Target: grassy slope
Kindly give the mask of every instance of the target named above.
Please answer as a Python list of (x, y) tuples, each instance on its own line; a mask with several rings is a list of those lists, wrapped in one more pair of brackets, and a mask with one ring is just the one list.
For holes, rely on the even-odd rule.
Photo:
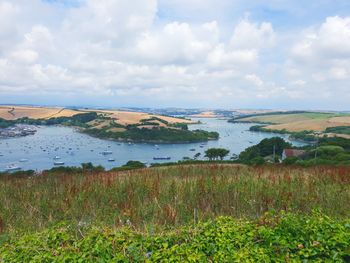
[(3, 232), (9, 233), (17, 230), (34, 231), (67, 220), (76, 223), (81, 221), (89, 224), (118, 225), (130, 221), (138, 230), (150, 227), (171, 227), (190, 223), (196, 208), (200, 219), (205, 220), (221, 215), (255, 218), (270, 210), (285, 210), (308, 213), (315, 208), (319, 208), (328, 215), (339, 217), (350, 217), (350, 167), (341, 168), (337, 167), (327, 168), (318, 167), (310, 168), (271, 167), (252, 167), (225, 165), (190, 165), (186, 166), (163, 167), (125, 172), (90, 174), (52, 174), (27, 178), (0, 178), (0, 199), (2, 203), (0, 211)]
[[(156, 262), (191, 262), (276, 261), (327, 260), (345, 262), (350, 258), (350, 176), (350, 168), (330, 167), (303, 168), (279, 166), (253, 167), (210, 164), (153, 168), (124, 172), (85, 174), (46, 174), (29, 178), (0, 177), (0, 262), (79, 262), (142, 262), (146, 260)], [(317, 208), (325, 214), (311, 212)]]
[[(0, 177), (0, 233), (0, 262), (27, 262), (31, 260), (45, 262), (79, 261), (90, 262), (103, 261), (124, 262), (142, 262), (146, 259), (157, 262), (171, 259), (175, 262), (194, 261), (231, 262), (235, 260), (268, 261), (272, 259), (276, 261), (311, 259), (345, 261), (349, 258), (350, 232), (350, 184), (350, 167), (321, 167), (305, 168), (278, 166), (248, 167), (244, 166), (211, 164), (164, 167), (123, 172), (87, 174), (46, 174), (29, 178)], [(271, 210), (280, 211), (277, 216), (265, 214)], [(319, 209), (323, 214), (312, 214), (313, 209)], [(218, 218), (218, 216), (230, 216), (227, 218)], [(293, 213), (285, 215), (282, 211)]]

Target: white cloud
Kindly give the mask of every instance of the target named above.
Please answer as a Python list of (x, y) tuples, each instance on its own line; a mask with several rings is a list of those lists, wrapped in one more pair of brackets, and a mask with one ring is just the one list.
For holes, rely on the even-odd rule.
[[(176, 106), (217, 105), (225, 104), (234, 107), (236, 103), (250, 103), (273, 99), (285, 101), (291, 98), (315, 99), (323, 97), (332, 98), (332, 81), (337, 83), (336, 89), (344, 93), (350, 72), (350, 17), (329, 17), (317, 26), (313, 26), (299, 32), (276, 31), (274, 22), (254, 20), (254, 16), (246, 17), (243, 12), (229, 23), (214, 14), (220, 14), (236, 4), (242, 5), (243, 1), (214, 0), (196, 1), (172, 0), (168, 2), (152, 0), (137, 0), (132, 2), (124, 0), (85, 0), (75, 7), (54, 4), (39, 0), (26, 1), (22, 0), (0, 1), (0, 97), (15, 96), (24, 100), (27, 94), (55, 98), (67, 93), (78, 101), (84, 96), (92, 101), (99, 96), (98, 104), (103, 104), (108, 99), (112, 102), (121, 101), (127, 105), (129, 101), (145, 103), (145, 97), (152, 104), (163, 102)], [(200, 21), (182, 17), (178, 19), (171, 16), (164, 20), (164, 9), (159, 10), (160, 6), (175, 7), (193, 14), (199, 6), (206, 20)], [(278, 1), (268, 5), (271, 9)], [(282, 9), (287, 5), (278, 4)]]
[(25, 50), (18, 50), (11, 53), (11, 57), (17, 62), (22, 63), (26, 63), (31, 64), (38, 60), (38, 53), (32, 50), (28, 49)]
[(334, 17), (328, 17), (326, 20), (319, 28), (306, 30), (302, 39), (294, 46), (293, 51), (294, 55), (299, 58), (305, 61), (311, 61), (316, 62), (323, 59), (332, 60), (338, 59), (341, 60), (346, 60), (350, 58), (350, 17), (340, 17), (336, 16)]
[(267, 47), (273, 46), (275, 42), (275, 34), (271, 23), (264, 22), (260, 24), (255, 23), (251, 23), (249, 20), (245, 19), (240, 21), (238, 25), (235, 27), (233, 35), (230, 41), (231, 46), (235, 48), (252, 49)]
[(252, 83), (256, 86), (258, 87), (262, 87), (264, 83), (263, 82), (257, 75), (253, 74), (249, 74), (245, 76), (245, 79)]
[(219, 45), (208, 54), (208, 60), (211, 65), (222, 67), (230, 67), (234, 68), (237, 67), (241, 67), (245, 65), (249, 65), (254, 66), (258, 59), (258, 54), (257, 50), (244, 49), (240, 50), (232, 50), (228, 49), (223, 45)]

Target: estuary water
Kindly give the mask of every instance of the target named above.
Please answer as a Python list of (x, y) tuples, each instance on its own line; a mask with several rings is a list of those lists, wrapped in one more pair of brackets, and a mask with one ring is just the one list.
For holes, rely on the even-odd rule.
[[(72, 128), (57, 126), (41, 126), (37, 127), (37, 134), (24, 137), (0, 139), (0, 171), (4, 171), (6, 167), (13, 164), (24, 170), (30, 169), (38, 171), (53, 168), (56, 156), (56, 161), (64, 162), (64, 166), (80, 166), (82, 163), (91, 162), (95, 165), (101, 165), (107, 169), (123, 165), (130, 160), (135, 160), (147, 163), (177, 161), (187, 157), (191, 158), (197, 153), (201, 154), (199, 159), (204, 159), (204, 150), (214, 147), (222, 147), (230, 150), (230, 155), (239, 153), (248, 147), (259, 143), (262, 139), (277, 136), (277, 134), (266, 133), (262, 132), (252, 132), (248, 129), (255, 124), (234, 123), (228, 123), (227, 120), (217, 119), (195, 119), (203, 123), (188, 126), (191, 130), (200, 129), (220, 132), (220, 139), (203, 143), (177, 144), (160, 144), (136, 143), (132, 144), (100, 139), (83, 134)], [(289, 141), (298, 147), (304, 143), (297, 141), (290, 141), (287, 135), (280, 134), (279, 136)], [(169, 157), (172, 159), (165, 161), (154, 161), (153, 157)], [(111, 153), (104, 156), (103, 152)]]

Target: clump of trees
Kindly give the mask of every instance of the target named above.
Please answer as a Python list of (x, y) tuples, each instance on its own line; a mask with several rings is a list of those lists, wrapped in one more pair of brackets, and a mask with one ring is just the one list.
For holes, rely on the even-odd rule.
[(292, 145), (284, 140), (283, 138), (277, 137), (273, 137), (271, 138), (262, 140), (259, 144), (249, 147), (239, 154), (239, 161), (248, 164), (260, 164), (264, 163), (264, 157), (270, 156), (271, 155), (275, 155), (275, 157), (281, 157), (283, 150), (287, 148), (292, 148)]
[(110, 138), (120, 140), (130, 140), (136, 142), (142, 142), (146, 141), (151, 142), (165, 142), (169, 143), (184, 142), (194, 142), (205, 141), (213, 139), (218, 139), (219, 135), (217, 132), (210, 132), (202, 130), (194, 130), (194, 131), (175, 129), (171, 129), (163, 127), (155, 127), (151, 129), (143, 128), (131, 127), (127, 127), (127, 130), (122, 132), (113, 132), (102, 129), (91, 128), (83, 130), (85, 133), (101, 138)]
[(7, 120), (6, 120), (2, 118), (0, 118), (0, 128), (7, 128), (15, 124), (15, 121)]
[(222, 160), (228, 155), (230, 151), (226, 149), (222, 148), (211, 148), (205, 151), (205, 157), (209, 159), (210, 160)]

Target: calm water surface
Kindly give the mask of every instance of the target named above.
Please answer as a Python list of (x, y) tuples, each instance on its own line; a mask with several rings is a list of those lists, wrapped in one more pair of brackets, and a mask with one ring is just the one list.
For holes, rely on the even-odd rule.
[[(163, 157), (167, 156), (171, 157), (171, 161), (175, 161), (180, 160), (184, 157), (192, 157), (197, 153), (201, 153), (201, 158), (203, 158), (205, 150), (212, 147), (221, 147), (230, 149), (230, 156), (234, 153), (238, 154), (246, 148), (258, 143), (263, 139), (272, 137), (277, 135), (260, 132), (250, 132), (249, 127), (255, 124), (247, 124), (239, 123), (235, 124), (229, 123), (225, 120), (213, 119), (199, 119), (203, 124), (190, 125), (189, 129), (202, 129), (210, 131), (216, 131), (220, 133), (220, 139), (216, 141), (210, 141), (205, 143), (177, 144), (158, 144), (160, 145), (141, 143), (133, 144), (123, 143), (95, 138), (78, 132), (74, 129), (67, 127), (53, 127), (41, 126), (35, 135), (18, 138), (0, 139), (0, 171), (3, 171), (9, 164), (15, 164), (19, 166), (24, 170), (32, 169), (37, 170), (48, 169), (54, 167), (54, 160), (55, 156), (59, 156), (66, 166), (80, 166), (81, 163), (87, 162), (91, 162), (96, 165), (101, 165), (108, 169), (125, 164), (128, 160), (136, 160), (147, 163), (154, 163), (153, 157)], [(112, 151), (112, 155), (103, 155), (102, 151)], [(290, 141), (297, 146), (302, 145), (302, 142)], [(287, 135), (278, 135), (289, 141)], [(107, 160), (111, 158), (115, 159), (114, 163)]]

